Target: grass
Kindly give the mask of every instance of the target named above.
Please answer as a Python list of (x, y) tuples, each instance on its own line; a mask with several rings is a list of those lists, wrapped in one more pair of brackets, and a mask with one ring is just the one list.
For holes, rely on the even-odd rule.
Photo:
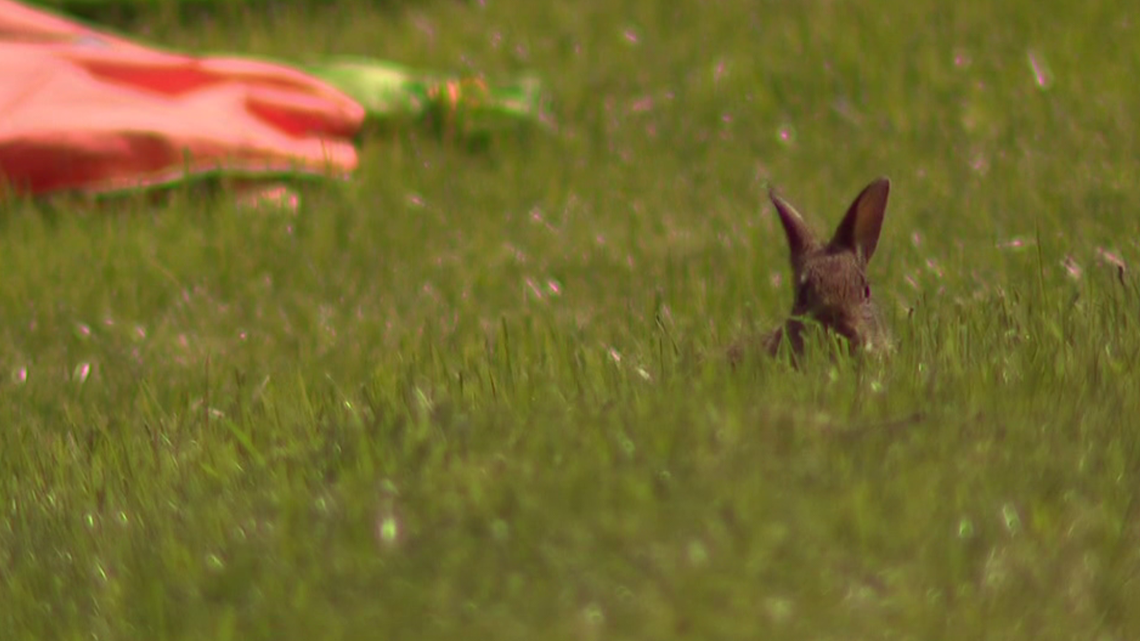
[[(531, 3), (519, 1), (229, 10), (185, 20), (143, 12), (129, 28), (171, 46), (286, 56), (351, 52), (424, 67), (504, 76), (532, 69), (548, 81), (555, 131), (506, 134), (476, 153), (413, 129), (365, 141), (360, 172), (350, 183), (307, 189), (298, 215), (240, 211), (227, 197), (180, 191), (158, 208), (128, 201), (100, 211), (10, 201), (0, 216), (0, 627), (9, 639), (602, 639), (1134, 639), (1140, 636), (1140, 384), (1140, 295), (1132, 269), (1140, 260), (1135, 22), (1120, 3), (1011, 2), (993, 5), (910, 2)], [(790, 306), (785, 247), (764, 189), (774, 183), (821, 228), (832, 226), (859, 188), (879, 173), (892, 176), (895, 187), (871, 278), (900, 344), (886, 364), (819, 359), (800, 370), (756, 357), (733, 371), (718, 356), (733, 339), (774, 325)]]

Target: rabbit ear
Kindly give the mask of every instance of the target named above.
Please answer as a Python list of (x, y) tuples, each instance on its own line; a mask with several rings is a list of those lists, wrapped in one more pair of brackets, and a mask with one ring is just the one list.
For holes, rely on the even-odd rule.
[(794, 267), (798, 266), (805, 255), (818, 248), (820, 244), (801, 216), (792, 205), (776, 194), (774, 190), (770, 189), (769, 194), (770, 199), (776, 209), (785, 232), (790, 252), (791, 261)]
[(864, 264), (870, 261), (878, 242), (889, 196), (890, 182), (887, 177), (880, 177), (869, 184), (856, 198), (848, 210), (830, 242), (830, 247), (854, 252)]

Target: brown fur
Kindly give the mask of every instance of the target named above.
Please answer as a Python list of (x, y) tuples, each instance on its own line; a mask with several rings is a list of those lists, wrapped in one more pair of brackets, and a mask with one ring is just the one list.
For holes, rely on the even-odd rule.
[[(783, 326), (764, 336), (761, 342), (765, 352), (774, 356), (785, 339), (796, 357), (803, 353), (807, 328), (814, 324), (841, 337), (857, 352), (868, 351), (880, 352), (889, 349), (890, 338), (872, 298), (866, 268), (877, 246), (889, 194), (890, 181), (884, 177), (874, 180), (856, 197), (830, 240), (821, 242), (790, 203), (771, 191), (769, 195), (781, 221), (789, 248), (795, 295), (790, 317)], [(734, 346), (728, 355), (735, 361), (742, 357), (743, 347)]]

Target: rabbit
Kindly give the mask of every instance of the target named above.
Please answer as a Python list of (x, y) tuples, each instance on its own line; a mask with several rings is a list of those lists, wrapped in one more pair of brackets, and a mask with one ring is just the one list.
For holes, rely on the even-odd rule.
[[(790, 317), (783, 325), (761, 337), (763, 350), (774, 357), (785, 340), (789, 345), (794, 359), (803, 354), (806, 329), (813, 322), (827, 332), (837, 334), (854, 352), (869, 352), (881, 355), (891, 351), (891, 339), (872, 297), (866, 269), (876, 250), (887, 205), (890, 183), (888, 177), (879, 177), (865, 187), (851, 205), (830, 240), (824, 243), (814, 234), (793, 206), (770, 189), (769, 197), (776, 209), (787, 239), (794, 281), (795, 297)], [(743, 348), (737, 344), (730, 349), (729, 358), (736, 363), (743, 355)]]

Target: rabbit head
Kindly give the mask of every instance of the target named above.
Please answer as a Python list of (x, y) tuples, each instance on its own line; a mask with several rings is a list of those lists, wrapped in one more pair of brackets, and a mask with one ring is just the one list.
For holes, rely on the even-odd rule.
[(878, 351), (887, 347), (888, 339), (871, 295), (871, 287), (865, 271), (878, 243), (890, 189), (889, 179), (882, 177), (870, 183), (854, 200), (830, 240), (823, 242), (814, 234), (793, 206), (773, 191), (769, 193), (783, 227), (789, 248), (795, 294), (791, 315), (785, 325), (768, 336), (767, 349), (773, 355), (786, 337), (795, 354), (802, 354), (806, 321), (813, 321), (825, 330), (841, 336), (855, 350)]

